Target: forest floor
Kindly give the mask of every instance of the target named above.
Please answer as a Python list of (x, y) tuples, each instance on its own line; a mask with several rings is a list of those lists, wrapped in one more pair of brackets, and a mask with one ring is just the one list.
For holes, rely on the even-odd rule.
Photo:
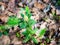
[[(5, 34), (4, 32), (2, 36), (1, 36), (0, 37), (0, 45), (60, 45), (60, 5), (55, 6), (57, 5), (55, 4), (59, 4), (57, 2), (59, 1), (53, 0), (0, 0), (0, 26), (1, 28), (1, 25), (5, 25), (8, 20), (8, 17), (11, 16), (15, 16), (19, 18), (21, 18), (20, 13), (21, 9), (19, 8), (26, 8), (24, 7), (28, 6), (30, 10), (32, 15), (31, 18), (35, 20), (37, 23), (35, 25), (31, 26), (39, 29), (37, 30), (41, 29), (42, 27), (42, 29), (47, 28), (45, 33), (42, 38), (42, 39), (39, 37), (37, 37), (33, 35), (38, 41), (38, 44), (36, 44), (31, 40), (29, 40), (29, 41), (25, 43), (23, 42), (24, 38), (25, 38), (23, 34), (21, 34), (22, 31), (26, 29), (20, 29), (18, 25), (17, 25), (13, 27), (9, 28), (9, 34), (7, 35), (3, 35)], [(1, 31), (1, 30), (0, 28), (0, 35), (1, 35), (1, 33), (2, 32), (3, 32), (3, 30)], [(16, 32), (20, 33), (18, 34), (17, 33), (18, 37), (16, 36)], [(38, 30), (36, 36), (37, 34), (38, 36), (39, 31)], [(48, 39), (48, 41), (45, 40)], [(27, 20), (27, 17), (26, 18)]]

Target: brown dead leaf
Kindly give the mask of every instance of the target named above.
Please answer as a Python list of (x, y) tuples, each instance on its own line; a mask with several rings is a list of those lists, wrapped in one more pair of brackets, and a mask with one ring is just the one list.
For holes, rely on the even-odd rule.
[(2, 5), (6, 8), (7, 5), (5, 3), (1, 2), (0, 1), (0, 5)]
[(36, 8), (43, 10), (45, 7), (45, 5), (41, 3), (36, 2), (34, 5)]
[(0, 18), (3, 22), (7, 22), (8, 18), (8, 16), (3, 14), (3, 15), (0, 16)]

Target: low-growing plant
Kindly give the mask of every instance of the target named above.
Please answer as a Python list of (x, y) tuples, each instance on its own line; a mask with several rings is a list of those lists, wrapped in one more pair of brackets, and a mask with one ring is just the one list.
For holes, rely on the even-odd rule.
[[(26, 30), (21, 34), (24, 34), (25, 38), (26, 39), (22, 42), (26, 42), (25, 43), (29, 41), (31, 39), (32, 39), (34, 43), (38, 43), (37, 39), (34, 37), (34, 35), (36, 31), (37, 30), (35, 30), (31, 27), (37, 22), (35, 20), (31, 19), (31, 15), (32, 16), (28, 7), (26, 5), (26, 7), (22, 12), (24, 13), (20, 13), (22, 17), (23, 21), (23, 22), (20, 23), (20, 28), (23, 28), (21, 29), (25, 28)], [(22, 9), (21, 8), (21, 10), (22, 10)]]
[[(31, 17), (32, 15), (28, 6), (24, 7), (26, 8), (21, 8), (20, 13), (20, 14), (22, 18), (18, 18), (17, 16), (9, 16), (8, 20), (6, 24), (6, 26), (2, 25), (0, 25), (0, 36), (2, 36), (2, 34), (7, 35), (9, 32), (10, 31), (6, 29), (11, 29), (9, 28), (16, 26), (14, 25), (19, 25), (20, 30), (21, 29), (25, 29), (25, 31), (21, 33), (25, 36), (25, 38), (23, 42), (25, 43), (29, 41), (30, 40), (31, 40), (35, 43), (38, 43), (38, 40), (35, 38), (36, 32), (37, 31), (39, 30), (36, 28), (33, 29), (32, 26), (36, 24), (36, 22), (33, 18), (32, 20)], [(39, 34), (38, 34), (40, 37), (44, 35), (46, 30), (47, 29), (44, 29), (40, 30)], [(19, 39), (20, 35), (17, 31), (16, 36), (17, 37), (18, 37)]]

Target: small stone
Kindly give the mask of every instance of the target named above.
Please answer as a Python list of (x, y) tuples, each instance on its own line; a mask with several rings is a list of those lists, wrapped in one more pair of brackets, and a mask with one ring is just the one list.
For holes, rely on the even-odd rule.
[(51, 5), (47, 5), (44, 9), (44, 11), (43, 9), (44, 13), (46, 13), (51, 9)]

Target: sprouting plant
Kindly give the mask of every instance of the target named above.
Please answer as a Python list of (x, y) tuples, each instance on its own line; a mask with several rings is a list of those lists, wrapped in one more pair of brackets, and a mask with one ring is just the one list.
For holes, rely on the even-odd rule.
[(37, 39), (34, 37), (34, 35), (36, 31), (37, 30), (32, 29), (32, 26), (37, 22), (35, 20), (31, 19), (31, 15), (32, 16), (28, 7), (27, 8), (27, 5), (25, 9), (21, 9), (23, 13), (20, 13), (22, 17), (22, 21), (23, 20), (20, 24), (20, 28), (23, 28), (21, 29), (25, 28), (26, 30), (23, 32), (21, 33), (24, 34), (25, 38), (26, 39), (22, 42), (26, 42), (25, 43), (29, 41), (31, 39), (32, 39), (34, 43), (38, 43)]
[[(36, 24), (36, 22), (33, 18), (32, 20), (31, 17), (32, 15), (28, 6), (24, 7), (26, 8), (21, 8), (20, 13), (20, 14), (22, 18), (18, 18), (17, 16), (9, 16), (8, 20), (6, 24), (7, 25), (0, 25), (0, 36), (2, 36), (2, 34), (7, 35), (9, 32), (8, 28), (9, 30), (10, 28), (16, 26), (14, 25), (19, 25), (20, 30), (21, 29), (25, 29), (25, 31), (21, 33), (25, 36), (25, 38), (23, 42), (25, 43), (29, 41), (30, 39), (33, 40), (34, 43), (38, 43), (38, 41), (35, 37), (36, 33), (38, 30), (37, 28), (32, 28), (32, 26)], [(40, 37), (44, 35), (46, 30), (44, 27), (43, 29), (41, 29), (38, 35), (40, 36)], [(17, 32), (16, 35), (19, 39), (20, 36), (20, 33)]]

